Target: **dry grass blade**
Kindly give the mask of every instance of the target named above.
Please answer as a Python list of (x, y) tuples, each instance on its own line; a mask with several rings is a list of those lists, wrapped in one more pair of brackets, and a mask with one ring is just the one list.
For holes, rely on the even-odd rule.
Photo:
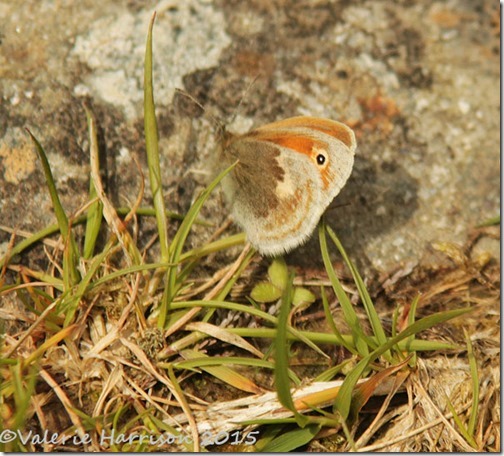
[[(59, 301), (53, 301), (41, 314), (31, 326), (28, 330), (24, 332), (14, 344), (8, 349), (4, 355), (5, 358), (10, 358), (15, 352), (32, 333), (36, 328), (44, 322), (46, 318), (50, 313), (57, 305)], [(40, 285), (45, 285), (44, 283)]]
[(428, 409), (431, 408), (433, 415), (437, 414), (439, 418), (443, 423), (448, 431), (451, 439), (458, 443), (464, 452), (475, 452), (476, 450), (470, 446), (467, 442), (453, 426), (444, 415), (439, 408), (433, 401), (429, 395), (426, 391), (421, 382), (416, 382), (416, 386), (421, 395), (422, 400), (424, 409)]
[(171, 381), (159, 373), (146, 356), (144, 352), (136, 345), (129, 341), (121, 337), (121, 342), (136, 356), (146, 370), (155, 378), (169, 388), (172, 393), (177, 399), (181, 407), (184, 411), (184, 414), (189, 424), (194, 443), (199, 442), (199, 438), (196, 421), (195, 421), (191, 411), (185, 399), (182, 395), (180, 389), (174, 386)]
[(84, 438), (85, 434), (85, 430), (79, 417), (74, 411), (76, 408), (72, 403), (67, 395), (60, 386), (51, 376), (48, 372), (42, 369), (40, 372), (40, 375), (52, 389), (60, 400), (64, 407), (77, 431), (79, 437)]
[[(103, 213), (103, 205), (97, 197), (97, 191), (92, 178), (90, 179), (89, 196), (89, 208), (86, 219), (86, 231), (84, 239), (83, 258), (90, 259), (93, 255), (101, 226)], [(92, 147), (97, 147), (98, 142), (97, 137), (96, 122), (90, 110), (84, 105), (88, 122), (88, 132)]]
[(24, 360), (23, 365), (28, 366), (42, 356), (44, 352), (50, 348), (55, 346), (61, 341), (69, 336), (77, 329), (77, 325), (71, 325), (61, 330), (52, 336), (48, 339), (35, 350)]
[[(388, 438), (379, 443), (359, 448), (357, 452), (370, 452), (378, 450), (388, 449), (388, 450), (392, 449), (398, 444), (402, 442), (406, 442), (411, 440), (418, 436), (424, 435), (426, 431), (432, 430), (447, 420), (453, 417), (452, 413), (448, 413), (434, 420), (409, 432), (404, 432), (398, 437), (392, 439)], [(457, 411), (461, 413), (470, 407), (470, 403), (468, 403), (463, 407)], [(411, 414), (411, 410), (405, 411), (408, 407), (403, 407), (403, 412)], [(474, 453), (474, 450), (470, 451)]]
[[(240, 255), (222, 278), (213, 289), (208, 292), (203, 299), (204, 301), (210, 300), (222, 293), (224, 289), (230, 286), (232, 277), (236, 275), (237, 271), (243, 268), (244, 264), (247, 264), (251, 256), (250, 245), (246, 245)], [(169, 336), (179, 330), (190, 321), (201, 311), (202, 307), (198, 306), (191, 309), (165, 332), (165, 336)]]
[[(268, 392), (260, 395), (255, 395), (230, 401), (225, 401), (212, 404), (204, 411), (195, 411), (194, 415), (197, 422), (199, 433), (211, 432), (216, 435), (220, 432), (230, 432), (237, 429), (241, 429), (251, 423), (257, 423), (269, 421), (278, 421), (295, 416), (293, 412), (283, 407), (277, 397), (276, 392)], [(307, 411), (314, 408), (321, 408), (332, 404), (342, 384), (341, 380), (329, 382), (317, 382), (292, 389), (291, 393), (294, 402), (299, 407), (298, 411)], [(373, 395), (386, 395), (396, 388), (394, 377), (389, 377), (374, 390)], [(183, 415), (178, 415), (166, 422), (171, 425), (184, 425), (187, 421)], [(359, 384), (364, 383), (367, 379), (362, 379)]]
[(123, 221), (119, 217), (115, 209), (105, 193), (102, 181), (100, 176), (99, 159), (99, 153), (97, 144), (91, 144), (90, 150), (91, 160), (91, 174), (97, 194), (103, 206), (103, 215), (108, 225), (115, 234), (122, 247), (129, 265), (141, 263), (141, 256)]
[(371, 423), (361, 436), (356, 440), (355, 445), (356, 449), (362, 448), (373, 436), (381, 427), (382, 425), (391, 422), (389, 417), (384, 418), (384, 416), (391, 403), (392, 399), (409, 376), (409, 372), (400, 372), (394, 378), (394, 382), (380, 409)]
[(241, 337), (234, 334), (223, 328), (204, 322), (196, 322), (185, 325), (186, 330), (192, 330), (201, 332), (213, 337), (218, 340), (228, 343), (251, 353), (255, 356), (261, 359), (264, 357), (263, 353), (258, 350), (244, 339)]
[[(237, 358), (227, 357), (209, 357), (202, 353), (192, 350), (185, 349), (179, 353), (184, 359), (194, 361), (191, 366), (186, 361), (178, 362), (174, 364), (168, 364), (166, 368), (170, 369), (175, 365), (176, 368), (193, 369), (206, 372), (216, 378), (238, 390), (256, 394), (264, 390), (256, 384), (250, 379), (240, 374), (224, 364), (254, 364), (251, 359), (236, 357)], [(260, 365), (265, 363), (256, 363)]]

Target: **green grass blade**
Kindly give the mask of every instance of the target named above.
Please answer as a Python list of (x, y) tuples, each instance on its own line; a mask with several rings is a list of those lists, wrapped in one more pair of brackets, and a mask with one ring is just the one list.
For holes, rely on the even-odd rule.
[(251, 249), (244, 257), (242, 262), (240, 266), (217, 295), (216, 298), (218, 300), (224, 300), (227, 295), (228, 295), (238, 279), (242, 276), (243, 271), (247, 268), (255, 254), (256, 253), (254, 249)]
[(354, 362), (354, 358), (349, 358), (337, 365), (327, 369), (312, 380), (313, 383), (317, 382), (321, 382), (332, 381), (336, 375), (340, 374), (344, 369), (348, 369), (348, 365)]
[(188, 235), (203, 205), (209, 197), (211, 193), (224, 177), (228, 173), (236, 166), (236, 162), (220, 173), (208, 187), (200, 194), (187, 213), (178, 230), (173, 240), (171, 247), (172, 252), (170, 256), (170, 261), (171, 265), (168, 270), (167, 279), (165, 286), (165, 290), (160, 308), (158, 323), (158, 328), (164, 328), (169, 305), (179, 289), (181, 285), (177, 280), (178, 265), (180, 261), (182, 250)]
[(321, 424), (308, 424), (303, 428), (299, 428), (289, 431), (281, 433), (280, 435), (269, 442), (261, 449), (261, 452), (269, 453), (286, 452), (290, 452), (302, 447), (311, 441), (317, 435), (321, 428)]
[(488, 226), (499, 225), (501, 220), (501, 216), (499, 215), (498, 215), (488, 219), (477, 225), (477, 228), (484, 227)]
[(225, 238), (214, 241), (197, 248), (188, 251), (181, 254), (180, 259), (181, 262), (188, 261), (193, 261), (213, 253), (222, 251), (238, 245), (243, 245), (245, 242), (245, 233), (237, 233), (239, 234), (232, 235)]
[[(415, 320), (416, 311), (420, 297), (420, 295), (417, 295), (413, 300), (412, 305), (411, 303), (410, 310), (408, 316), (408, 326), (410, 326), (414, 324)], [(415, 334), (412, 334), (407, 340), (407, 346), (409, 352), (409, 348), (415, 339)], [(409, 363), (410, 366), (415, 366), (417, 360), (416, 353), (413, 353), (413, 355)]]
[(58, 308), (65, 313), (64, 327), (66, 327), (72, 323), (80, 301), (84, 296), (89, 287), (91, 281), (103, 263), (110, 250), (110, 242), (102, 252), (93, 259), (88, 267), (86, 274), (77, 286), (75, 291), (68, 299), (64, 299)]
[[(170, 365), (177, 369), (197, 370), (209, 367), (228, 365), (235, 365), (248, 366), (271, 369), (275, 368), (273, 362), (260, 359), (252, 358), (230, 356), (222, 357), (215, 356), (211, 357), (207, 357), (202, 354), (197, 354), (198, 358), (194, 357), (181, 361), (175, 361), (169, 364), (160, 362), (157, 365), (162, 368), (166, 368)], [(184, 357), (188, 357), (191, 352), (198, 353), (193, 350), (182, 350), (181, 352)]]
[[(96, 201), (91, 204), (87, 212), (86, 221), (86, 225), (84, 242), (83, 255), (84, 259), (90, 259), (93, 255), (101, 225), (103, 212), (103, 203), (99, 200), (96, 188), (92, 176), (90, 177), (89, 199), (90, 201), (96, 198)], [(98, 141), (96, 127), (96, 123), (94, 117), (87, 107), (85, 108), (88, 124), (88, 130), (90, 143), (90, 147), (96, 149), (96, 156), (99, 156), (98, 149)]]
[(30, 414), (29, 412), (32, 397), (35, 393), (37, 377), (37, 366), (31, 366), (27, 369), (28, 364), (25, 364), (23, 368), (21, 363), (18, 364), (10, 368), (11, 378), (14, 393), (15, 413), (13, 423), (14, 430), (22, 429)]
[[(238, 279), (241, 277), (242, 273), (246, 268), (252, 259), (255, 253), (253, 249), (250, 249), (243, 257), (239, 266), (233, 275), (229, 279), (215, 298), (216, 301), (224, 300)], [(189, 335), (177, 341), (177, 343), (181, 343), (185, 347), (192, 345), (205, 336), (198, 331), (194, 331)], [(209, 307), (208, 310), (201, 320), (203, 322), (208, 322), (215, 311), (215, 308)], [(167, 322), (167, 327), (169, 327), (171, 323)], [(181, 279), (182, 272), (178, 278)], [(171, 306), (173, 306), (172, 302)]]
[(173, 264), (177, 264), (180, 259), (182, 250), (188, 235), (203, 205), (215, 188), (226, 175), (236, 166), (237, 161), (226, 169), (222, 171), (198, 197), (189, 210), (183, 220), (175, 236), (171, 247), (173, 251), (171, 256)]
[[(179, 369), (192, 370), (197, 371), (202, 370), (208, 372), (226, 383), (231, 383), (224, 377), (222, 378), (217, 375), (218, 370), (212, 369), (217, 367), (221, 368), (219, 372), (222, 375), (230, 371), (227, 367), (226, 370), (222, 368), (228, 365), (236, 365), (270, 369), (273, 370), (275, 366), (273, 362), (260, 359), (228, 356), (224, 357), (204, 357), (200, 354), (200, 358), (193, 358), (181, 361), (177, 361), (170, 363), (160, 362), (156, 365), (161, 368), (167, 368), (172, 365), (174, 369)], [(299, 382), (299, 380), (293, 371), (289, 370), (288, 375), (291, 381)], [(258, 389), (248, 388), (247, 392), (259, 393)], [(189, 352), (183, 349), (181, 352), (184, 356)], [(232, 375), (241, 376), (234, 371)], [(248, 384), (252, 384), (250, 380), (246, 379)]]
[[(327, 231), (330, 237), (338, 249), (351, 273), (358, 290), (361, 299), (370, 323), (379, 345), (385, 343), (387, 339), (386, 335), (372, 301), (364, 283), (358, 271), (346, 253), (339, 239), (330, 227), (326, 226)], [(390, 362), (392, 361), (391, 353), (386, 352), (382, 355)]]
[(469, 433), (465, 426), (460, 417), (457, 413), (449, 397), (446, 396), (446, 400), (448, 408), (452, 414), (453, 419), (459, 431), (462, 436), (472, 447), (476, 449), (477, 445), (473, 437)]
[[(16, 244), (5, 256), (0, 259), (0, 268), (2, 268), (8, 260), (9, 261), (17, 255), (41, 240), (60, 231), (59, 225), (56, 223), (44, 228)], [(155, 211), (153, 208), (141, 207), (135, 210), (135, 214), (142, 216), (155, 216)], [(244, 234), (229, 237), (229, 245), (236, 245), (243, 242)], [(87, 221), (87, 215), (82, 215), (73, 220), (72, 226), (79, 225)], [(121, 207), (116, 210), (117, 214), (124, 216), (131, 213), (131, 208), (125, 207)], [(183, 220), (183, 216), (179, 214), (171, 212), (168, 212), (168, 217), (176, 219)], [(0, 229), (7, 232), (12, 233), (16, 231), (0, 224)], [(206, 226), (208, 223), (201, 221), (196, 221), (195, 223)], [(219, 249), (212, 244), (208, 245), (218, 250)]]
[(325, 225), (323, 222), (319, 224), (319, 239), (323, 261), (334, 291), (341, 306), (345, 320), (351, 330), (354, 340), (353, 342), (357, 350), (361, 356), (367, 356), (369, 352), (369, 346), (376, 345), (371, 342), (364, 333), (360, 324), (358, 317), (335, 272), (332, 264), (330, 260), (325, 233)]
[(45, 152), (41, 145), (31, 132), (27, 130), (35, 146), (41, 161), (46, 180), (59, 228), (63, 239), (64, 245), (71, 249), (67, 258), (68, 264), (64, 264), (65, 287), (68, 289), (74, 284), (78, 282), (80, 277), (77, 267), (79, 260), (79, 253), (75, 241), (71, 232), (69, 222), (58, 195), (50, 166)]
[(199, 442), (197, 433), (196, 424), (192, 415), (191, 408), (186, 399), (184, 392), (181, 387), (178, 380), (175, 375), (172, 367), (170, 366), (168, 369), (168, 374), (180, 406), (184, 412), (190, 423), (192, 422), (195, 426), (191, 426), (193, 440), (192, 445), (193, 447), (189, 450), (194, 452), (199, 450)]
[(399, 314), (399, 307), (396, 307), (394, 310), (392, 317), (392, 327), (391, 334), (392, 332), (392, 337), (395, 337), (397, 334), (397, 329)]
[(158, 141), (158, 131), (155, 110), (152, 70), (152, 31), (155, 18), (155, 13), (150, 21), (146, 46), (144, 68), (144, 124), (147, 161), (149, 172), (149, 178), (156, 218), (162, 261), (167, 263), (169, 256), (167, 216), (164, 201), (162, 188)]
[(281, 404), (293, 413), (297, 423), (301, 427), (305, 427), (308, 422), (308, 418), (302, 415), (296, 410), (290, 389), (289, 372), (290, 343), (287, 337), (287, 331), (289, 324), (289, 317), (292, 301), (292, 283), (293, 279), (292, 275), (288, 278), (286, 286), (282, 295), (281, 304), (278, 320), (277, 332), (275, 340), (275, 358), (274, 381), (278, 398)]
[[(198, 361), (193, 366), (206, 372), (225, 383), (235, 388), (249, 393), (258, 394), (264, 391), (250, 379), (232, 369), (225, 364), (233, 365), (246, 363), (249, 358), (235, 357), (210, 357), (198, 352), (194, 350), (183, 350), (181, 353), (182, 357)], [(180, 364), (171, 363), (172, 368), (181, 368)], [(207, 364), (204, 363), (205, 360), (214, 361)]]
[(326, 320), (334, 335), (339, 344), (347, 349), (351, 353), (356, 356), (358, 353), (354, 346), (346, 341), (337, 327), (331, 314), (324, 287), (321, 287), (321, 294), (324, 311), (326, 318)]
[(467, 428), (468, 433), (472, 437), (475, 433), (479, 404), (479, 398), (480, 390), (478, 373), (477, 362), (473, 349), (470, 337), (465, 330), (465, 335), (467, 343), (467, 350), (472, 382), (472, 397), (473, 395), (471, 411)]
[(359, 379), (370, 363), (403, 339), (439, 324), (472, 311), (472, 308), (467, 308), (437, 313), (420, 319), (400, 333), (395, 337), (391, 338), (384, 344), (376, 349), (371, 353), (360, 361), (353, 370), (349, 373), (342, 386), (335, 401), (335, 406), (345, 421), (349, 414), (352, 396), (352, 392)]

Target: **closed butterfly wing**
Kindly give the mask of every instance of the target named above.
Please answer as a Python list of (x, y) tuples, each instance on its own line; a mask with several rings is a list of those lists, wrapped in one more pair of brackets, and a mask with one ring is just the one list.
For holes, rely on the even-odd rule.
[(324, 211), (346, 182), (351, 172), (356, 144), (353, 132), (343, 124), (331, 120), (306, 117), (295, 117), (263, 126), (245, 135), (230, 138), (224, 146), (224, 158), (229, 162), (238, 160), (238, 164), (223, 182), (225, 192), (230, 202), (234, 219), (245, 231), (249, 240), (263, 255), (275, 255), (285, 253), (306, 241), (312, 233)]

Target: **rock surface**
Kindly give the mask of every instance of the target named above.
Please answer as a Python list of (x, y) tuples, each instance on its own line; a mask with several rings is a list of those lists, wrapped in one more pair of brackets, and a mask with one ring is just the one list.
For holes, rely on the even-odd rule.
[[(0, 210), (3, 225), (34, 232), (55, 220), (40, 164), (24, 130), (28, 126), (46, 148), (64, 207), (71, 213), (87, 200), (89, 167), (87, 130), (83, 104), (86, 100), (95, 112), (103, 136), (109, 194), (118, 205), (135, 199), (140, 177), (131, 157), (137, 157), (145, 169), (142, 110), (143, 58), (148, 23), (153, 10), (158, 10), (154, 32), (155, 88), (167, 205), (183, 212), (210, 177), (215, 127), (211, 117), (234, 120), (231, 126), (241, 130), (302, 113), (341, 120), (354, 128), (359, 143), (353, 175), (326, 216), (352, 256), (380, 271), (419, 259), (431, 242), (464, 242), (472, 227), (498, 214), (500, 197), (499, 148), (499, 36), (500, 32), (499, 5), (491, 1), (333, 1), (327, 0), (274, 2), (258, 0), (248, 2), (190, 0), (145, 2), (27, 0), (20, 2), (0, 1), (0, 16), (7, 18), (0, 31)], [(203, 212), (208, 219), (220, 224), (228, 214), (217, 194)], [(318, 248), (316, 238), (290, 256), (300, 262)], [(205, 113), (174, 92), (175, 87), (183, 88), (205, 106)], [(0, 255), (6, 250), (9, 236), (0, 231)], [(488, 249), (498, 258), (498, 241), (488, 243)]]

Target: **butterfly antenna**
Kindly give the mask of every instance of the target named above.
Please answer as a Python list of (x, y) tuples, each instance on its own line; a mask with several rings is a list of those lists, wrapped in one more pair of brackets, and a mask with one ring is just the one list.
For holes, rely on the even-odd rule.
[(237, 106), (234, 111), (230, 120), (228, 123), (231, 124), (235, 119), (243, 103), (246, 98), (252, 87), (259, 78), (261, 74), (257, 74), (248, 86), (243, 93)]
[(195, 104), (204, 112), (206, 112), (206, 110), (204, 106), (194, 97), (184, 90), (183, 89), (175, 88), (175, 92), (184, 96), (190, 100)]
[(175, 92), (180, 94), (184, 96), (190, 100), (197, 106), (207, 115), (209, 116), (211, 121), (215, 124), (218, 130), (220, 131), (224, 129), (223, 122), (221, 121), (216, 117), (212, 114), (208, 112), (201, 102), (200, 102), (194, 97), (190, 94), (189, 93), (182, 89), (175, 88)]

